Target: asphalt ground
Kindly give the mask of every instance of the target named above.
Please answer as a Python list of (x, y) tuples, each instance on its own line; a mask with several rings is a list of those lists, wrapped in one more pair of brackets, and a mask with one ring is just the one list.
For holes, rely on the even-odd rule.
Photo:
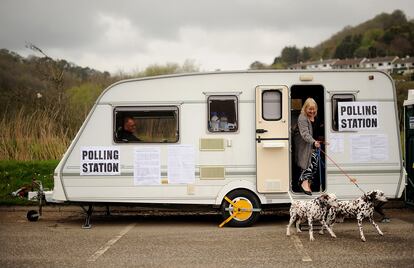
[(405, 208), (395, 209), (386, 209), (385, 213), (391, 218), (391, 223), (378, 223), (385, 236), (379, 236), (374, 228), (368, 221), (364, 221), (364, 231), (367, 242), (361, 242), (356, 222), (350, 219), (333, 227), (338, 238), (332, 238), (327, 233), (320, 235), (315, 231), (315, 241), (311, 242), (307, 231), (297, 234), (293, 227), (290, 238), (286, 236), (286, 226), (288, 222), (288, 211), (283, 209), (266, 213), (252, 228), (217, 228), (222, 218), (216, 213), (207, 211), (199, 213), (192, 212), (126, 211), (115, 211), (108, 217), (103, 208), (92, 215), (92, 229), (82, 229), (84, 216), (80, 207), (46, 207), (41, 218), (36, 222), (27, 222), (26, 213), (29, 208), (23, 207), (0, 207), (0, 267), (358, 267), (414, 267), (414, 210)]

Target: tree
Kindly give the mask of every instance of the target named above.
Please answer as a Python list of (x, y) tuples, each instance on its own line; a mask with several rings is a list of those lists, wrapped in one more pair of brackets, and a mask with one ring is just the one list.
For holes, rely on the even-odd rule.
[(300, 50), (295, 46), (287, 46), (282, 49), (281, 56), (282, 61), (289, 65), (297, 63), (300, 61)]
[(146, 67), (147, 68), (143, 71), (139, 71), (132, 75), (134, 77), (144, 77), (162, 75), (181, 73), (198, 72), (199, 72), (199, 66), (195, 65), (194, 60), (190, 60), (188, 59), (184, 61), (184, 63), (180, 66), (179, 64), (175, 63), (167, 63), (164, 65), (156, 64), (152, 64)]
[(407, 23), (407, 19), (403, 11), (399, 10), (395, 10), (388, 18), (385, 22), (384, 24), (384, 28), (387, 29), (393, 26), (395, 26), (405, 24)]
[(358, 48), (354, 51), (354, 56), (358, 58), (362, 58), (369, 57), (370, 52), (369, 51), (368, 47), (362, 47), (362, 46)]
[(148, 66), (143, 73), (145, 77), (146, 76), (151, 76), (162, 75), (178, 73), (177, 72), (179, 68), (179, 65), (175, 63), (168, 63), (165, 65), (153, 64)]
[(282, 57), (275, 57), (274, 61), (273, 62), (269, 68), (274, 69), (284, 69), (288, 66), (287, 65), (281, 58)]
[(268, 67), (267, 65), (259, 61), (256, 61), (251, 64), (250, 65), (249, 69), (254, 70), (267, 69)]
[(64, 66), (60, 65), (59, 62), (54, 60), (50, 57), (38, 47), (33, 44), (29, 42), (27, 44), (26, 42), (26, 47), (30, 49), (43, 55), (44, 57), (39, 60), (39, 72), (41, 72), (45, 80), (51, 81), (55, 86), (55, 89), (59, 91), (63, 86)]
[(198, 72), (200, 71), (199, 66), (195, 64), (195, 61), (191, 59), (186, 59), (182, 65), (180, 69), (179, 67), (179, 72), (185, 73)]
[(311, 59), (312, 55), (311, 54), (311, 48), (309, 47), (303, 47), (301, 53), (301, 58), (300, 56), (301, 61), (305, 62)]
[(336, 58), (342, 59), (354, 57), (354, 53), (359, 46), (360, 46), (362, 39), (362, 35), (347, 35), (340, 43), (336, 48), (334, 56)]

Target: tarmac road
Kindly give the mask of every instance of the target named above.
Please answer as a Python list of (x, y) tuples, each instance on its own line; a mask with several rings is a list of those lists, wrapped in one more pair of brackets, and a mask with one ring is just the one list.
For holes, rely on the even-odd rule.
[(342, 224), (336, 224), (334, 230), (338, 238), (331, 238), (328, 234), (320, 235), (315, 231), (315, 241), (310, 243), (308, 231), (297, 234), (292, 227), (292, 237), (286, 237), (286, 227), (288, 220), (287, 210), (264, 214), (255, 226), (248, 228), (217, 228), (222, 218), (214, 213), (136, 213), (126, 212), (106, 217), (103, 212), (96, 213), (92, 219), (93, 229), (81, 229), (84, 219), (79, 208), (46, 208), (41, 219), (37, 222), (27, 222), (26, 217), (27, 208), (12, 209), (3, 207), (0, 211), (0, 267), (184, 267), (356, 267), (414, 267), (414, 209), (388, 209), (384, 211), (391, 217), (391, 223), (378, 223), (384, 233), (383, 237), (378, 235), (373, 227), (368, 221), (364, 221), (364, 230), (367, 242), (361, 242), (356, 222), (348, 221)]

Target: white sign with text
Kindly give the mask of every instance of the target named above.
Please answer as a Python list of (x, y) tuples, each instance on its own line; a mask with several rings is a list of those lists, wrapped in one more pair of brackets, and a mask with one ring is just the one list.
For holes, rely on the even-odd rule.
[(339, 131), (353, 131), (362, 130), (375, 129), (379, 128), (379, 104), (376, 102), (338, 102), (338, 111)]
[(81, 159), (80, 162), (80, 175), (120, 175), (120, 149), (117, 147), (90, 146), (89, 146), (87, 147), (81, 147), (80, 154)]

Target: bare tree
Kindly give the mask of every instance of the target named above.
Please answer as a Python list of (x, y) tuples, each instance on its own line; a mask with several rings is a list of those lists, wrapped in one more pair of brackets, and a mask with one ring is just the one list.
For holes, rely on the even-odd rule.
[(26, 43), (25, 47), (30, 49), (43, 55), (44, 59), (39, 62), (40, 67), (39, 70), (44, 78), (44, 79), (53, 83), (56, 90), (59, 92), (61, 91), (63, 85), (64, 79), (63, 80), (64, 74), (64, 69), (63, 67), (59, 65), (59, 62), (54, 60), (50, 57), (41, 49), (37, 46), (30, 42), (26, 42)]

